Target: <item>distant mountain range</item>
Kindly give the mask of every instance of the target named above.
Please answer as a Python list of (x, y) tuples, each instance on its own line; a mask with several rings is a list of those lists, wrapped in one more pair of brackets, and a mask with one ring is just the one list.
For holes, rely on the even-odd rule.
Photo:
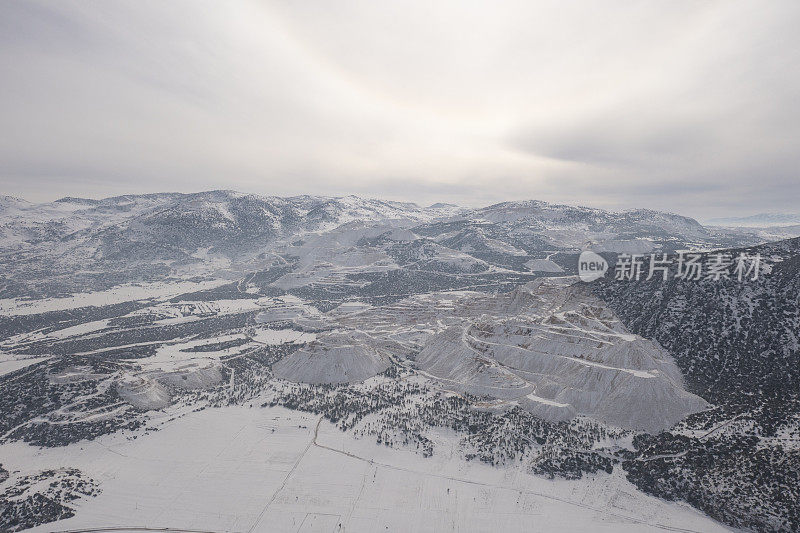
[(762, 213), (744, 217), (730, 217), (709, 219), (707, 223), (711, 225), (730, 226), (757, 227), (773, 226), (796, 225), (800, 224), (800, 214)]
[[(289, 249), (301, 265), (309, 263), (304, 256), (317, 257), (322, 251), (311, 246), (315, 236), (335, 232), (350, 242), (324, 238), (327, 257), (335, 263), (337, 255), (348, 254), (349, 267), (374, 271), (374, 262), (361, 258), (356, 266), (350, 248), (362, 245), (360, 239), (382, 239), (386, 260), (399, 267), (405, 258), (443, 262), (459, 269), (503, 269), (526, 273), (535, 269), (557, 272), (565, 267), (557, 264), (559, 256), (586, 249), (642, 253), (690, 248), (703, 249), (753, 244), (764, 241), (758, 234), (705, 227), (692, 218), (644, 209), (616, 212), (535, 201), (506, 202), (474, 210), (443, 203), (421, 208), (415, 204), (347, 196), (335, 198), (310, 196), (270, 197), (226, 191), (212, 191), (193, 194), (168, 193), (121, 196), (99, 200), (68, 198), (36, 205), (13, 197), (0, 197), (0, 256), (5, 270), (0, 275), (0, 297), (67, 294), (76, 290), (108, 288), (116, 283), (152, 280), (196, 266), (239, 271), (270, 264)], [(392, 228), (410, 231), (404, 238), (393, 240)]]

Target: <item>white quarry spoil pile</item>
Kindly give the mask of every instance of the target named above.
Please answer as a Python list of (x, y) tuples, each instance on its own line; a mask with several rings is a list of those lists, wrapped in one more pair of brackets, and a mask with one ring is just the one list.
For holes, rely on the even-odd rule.
[(206, 389), (222, 381), (221, 367), (218, 361), (194, 361), (178, 366), (173, 370), (157, 374), (158, 381), (166, 385), (181, 389), (190, 390)]
[(363, 381), (387, 369), (390, 364), (389, 358), (364, 335), (346, 335), (331, 333), (319, 337), (314, 341), (275, 364), (272, 369), (277, 377), (291, 381), (315, 384), (328, 383), (349, 383)]
[(218, 361), (202, 360), (191, 361), (177, 365), (167, 371), (162, 370), (145, 372), (138, 375), (127, 374), (120, 378), (115, 385), (116, 391), (122, 399), (134, 407), (143, 410), (153, 410), (162, 409), (171, 403), (172, 395), (169, 389), (197, 390), (209, 388), (221, 382), (222, 378), (221, 368)]
[(367, 309), (352, 315), (332, 311), (323, 317), (329, 326), (338, 326), (336, 333), (327, 334), (273, 366), (277, 376), (291, 381), (313, 383), (338, 383), (362, 381), (388, 368), (390, 354), (398, 360), (415, 359), (416, 368), (447, 390), (494, 398), (507, 405), (518, 405), (549, 421), (564, 421), (583, 414), (617, 427), (653, 432), (670, 427), (687, 415), (708, 408), (705, 400), (684, 390), (682, 375), (669, 354), (659, 344), (628, 332), (614, 313), (572, 277), (539, 279), (505, 294), (493, 295), (471, 292), (418, 295), (391, 305)]
[(689, 414), (706, 408), (708, 403), (684, 389), (680, 372), (668, 353), (656, 343), (631, 334), (606, 307), (580, 285), (566, 286), (561, 280), (531, 283), (499, 298), (509, 301), (513, 316), (482, 316), (467, 325), (452, 327), (433, 337), (418, 355), (417, 362), (422, 370), (463, 392), (509, 400), (519, 400), (521, 406), (549, 420), (566, 420), (577, 414), (587, 415), (612, 425), (651, 432), (670, 427)]
[(167, 388), (157, 381), (153, 379), (142, 376), (128, 376), (116, 382), (116, 391), (122, 399), (137, 409), (146, 410), (162, 409), (170, 404), (171, 396)]

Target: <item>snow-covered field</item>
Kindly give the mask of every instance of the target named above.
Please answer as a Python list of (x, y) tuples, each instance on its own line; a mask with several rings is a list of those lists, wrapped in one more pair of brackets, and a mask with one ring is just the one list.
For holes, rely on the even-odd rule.
[[(77, 516), (30, 530), (52, 532), (107, 527), (132, 527), (190, 529), (209, 531), (530, 531), (726, 531), (722, 526), (681, 504), (665, 502), (640, 493), (617, 472), (611, 475), (587, 476), (579, 481), (553, 481), (530, 475), (518, 466), (498, 468), (462, 460), (456, 453), (424, 458), (409, 451), (386, 448), (367, 440), (356, 440), (314, 415), (277, 408), (230, 407), (189, 413), (163, 425), (161, 430), (130, 440), (131, 434), (119, 433), (61, 448), (35, 448), (19, 442), (0, 445), (0, 454), (8, 470), (76, 467), (100, 483), (101, 495), (77, 502)], [(441, 446), (457, 440), (445, 432), (437, 437)]]
[(11, 373), (31, 365), (42, 361), (48, 359), (48, 357), (34, 357), (18, 358), (0, 353), (0, 376)]
[(123, 284), (108, 290), (80, 293), (68, 297), (31, 300), (15, 298), (0, 299), (0, 313), (7, 315), (24, 315), (71, 309), (86, 306), (99, 306), (108, 305), (136, 300), (143, 300), (155, 298), (166, 299), (189, 292), (215, 288), (229, 282), (222, 279), (216, 279), (198, 282), (185, 280), (165, 282), (130, 284)]

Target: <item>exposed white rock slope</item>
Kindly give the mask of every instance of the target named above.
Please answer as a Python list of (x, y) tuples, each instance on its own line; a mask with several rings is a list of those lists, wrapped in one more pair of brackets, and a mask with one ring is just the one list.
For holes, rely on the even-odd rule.
[(577, 413), (587, 415), (613, 425), (647, 431), (654, 431), (672, 426), (688, 414), (704, 409), (707, 405), (704, 400), (684, 390), (680, 372), (667, 352), (656, 343), (632, 334), (625, 329), (614, 314), (580, 285), (566, 285), (561, 280), (532, 283), (521, 287), (511, 293), (488, 300), (484, 309), (492, 314), (483, 314), (463, 325), (450, 327), (429, 340), (416, 358), (420, 368), (463, 392), (519, 401), (522, 406), (550, 419), (569, 419)]
[[(523, 285), (509, 293), (494, 295), (472, 292), (455, 292), (417, 295), (388, 306), (368, 308), (356, 313), (329, 312), (324, 316), (327, 324), (337, 329), (275, 365), (275, 374), (288, 380), (315, 383), (336, 383), (362, 381), (388, 368), (390, 354), (399, 360), (412, 359), (418, 370), (448, 390), (493, 398), (509, 405), (518, 405), (550, 421), (568, 420), (578, 414), (592, 417), (612, 425), (651, 432), (670, 427), (689, 414), (707, 408), (705, 400), (684, 390), (682, 375), (669, 354), (659, 344), (630, 333), (611, 310), (573, 278), (545, 278)], [(297, 317), (296, 324), (303, 328), (305, 318)]]

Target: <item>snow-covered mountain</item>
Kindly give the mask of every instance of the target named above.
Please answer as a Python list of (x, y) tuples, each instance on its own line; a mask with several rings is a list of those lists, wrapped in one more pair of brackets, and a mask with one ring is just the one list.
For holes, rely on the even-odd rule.
[(507, 228), (513, 233), (523, 234), (532, 231), (538, 232), (555, 243), (580, 247), (599, 246), (610, 251), (628, 251), (621, 248), (629, 245), (650, 248), (638, 251), (648, 252), (658, 248), (683, 247), (688, 244), (696, 243), (702, 245), (719, 237), (693, 219), (673, 214), (641, 209), (617, 212), (589, 208), (550, 204), (539, 201), (522, 201), (501, 203), (477, 210), (475, 216)]
[[(177, 529), (236, 531), (316, 529), (400, 529), (507, 524), (510, 530), (524, 530), (531, 517), (552, 526), (640, 530), (725, 530), (721, 524), (760, 531), (798, 528), (798, 335), (800, 307), (797, 240), (757, 245), (759, 234), (704, 227), (688, 217), (643, 210), (614, 212), (525, 200), (472, 209), (443, 204), (428, 206), (353, 197), (268, 197), (213, 190), (205, 193), (135, 195), (96, 200), (67, 198), (44, 205), (0, 197), (0, 526), (5, 532), (31, 528), (68, 530), (146, 524)], [(757, 281), (615, 282), (608, 278), (584, 285), (575, 275), (579, 251), (664, 252), (743, 247), (764, 257), (766, 277)], [(396, 502), (364, 500), (381, 486)], [(229, 500), (246, 488), (251, 500)]]
[[(707, 229), (687, 217), (643, 210), (618, 213), (532, 201), (499, 204), (480, 209), (467, 209), (445, 204), (429, 206), (354, 197), (333, 198), (305, 196), (283, 198), (243, 194), (230, 191), (212, 191), (193, 194), (171, 193), (121, 196), (99, 200), (66, 198), (43, 205), (4, 196), (0, 213), (0, 255), (4, 267), (0, 297), (63, 295), (88, 289), (103, 290), (120, 283), (156, 281), (170, 275), (191, 270), (220, 274), (225, 269), (235, 278), (242, 272), (282, 265), (296, 257), (300, 268), (309, 266), (302, 254), (318, 255), (318, 250), (304, 242), (323, 241), (331, 254), (358, 255), (358, 247), (371, 249), (368, 255), (396, 270), (402, 265), (402, 256), (424, 253), (435, 264), (452, 266), (456, 270), (511, 270), (527, 274), (538, 260), (553, 259), (557, 264), (547, 263), (544, 271), (570, 270), (556, 258), (585, 249), (638, 252), (687, 248), (713, 248), (757, 243), (760, 238), (754, 234)], [(367, 240), (376, 238), (376, 228), (407, 230), (406, 244), (389, 246), (378, 259)], [(347, 232), (354, 238), (348, 247), (334, 252), (333, 235)], [(361, 265), (366, 272), (376, 270), (371, 262)], [(320, 281), (316, 275), (306, 282)]]
[(687, 381), (688, 390), (712, 401), (716, 408), (690, 417), (668, 432), (641, 438), (637, 445), (648, 456), (672, 455), (669, 461), (649, 462), (646, 469), (634, 461), (629, 478), (642, 488), (661, 497), (685, 499), (721, 521), (739, 527), (764, 531), (795, 530), (800, 526), (800, 446), (800, 340), (800, 239), (796, 238), (731, 252), (762, 256), (770, 266), (758, 280), (730, 278), (685, 282), (680, 280), (615, 282), (605, 278), (595, 283), (594, 291), (613, 308), (631, 331), (659, 342), (671, 353)]

